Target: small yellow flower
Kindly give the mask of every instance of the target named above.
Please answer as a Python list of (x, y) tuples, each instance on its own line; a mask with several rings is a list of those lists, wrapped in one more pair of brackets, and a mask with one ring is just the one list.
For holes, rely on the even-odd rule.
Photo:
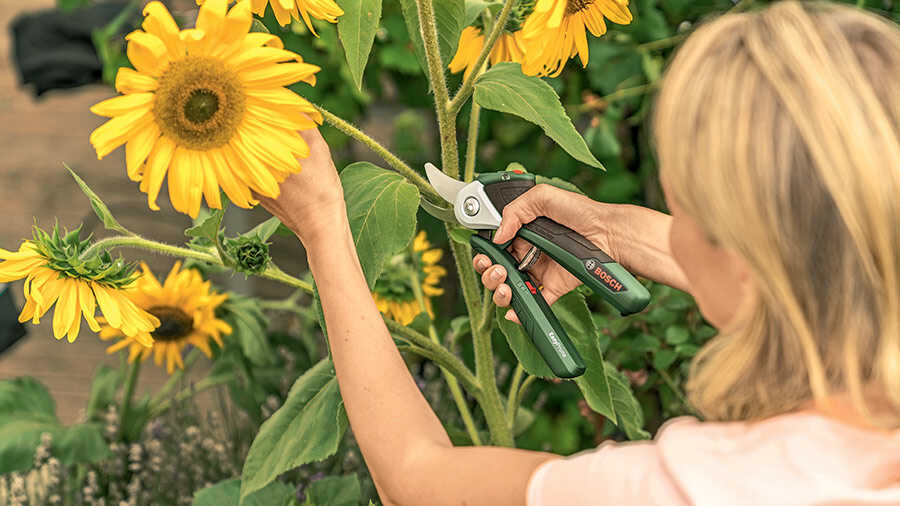
[[(20, 322), (31, 320), (33, 324), (39, 324), (41, 319), (54, 304), (53, 333), (56, 340), (66, 336), (69, 342), (74, 342), (80, 332), (82, 315), (92, 331), (97, 332), (101, 329), (94, 314), (98, 306), (110, 326), (131, 333), (147, 333), (160, 324), (159, 320), (136, 306), (126, 295), (133, 286), (131, 271), (121, 260), (113, 261), (106, 255), (76, 266), (70, 265), (87, 246), (87, 241), (78, 241), (77, 231), (62, 238), (56, 232), (52, 237), (35, 228), (35, 239), (23, 241), (16, 253), (0, 248), (0, 284), (25, 278), (24, 293), (26, 303), (19, 317)], [(149, 338), (138, 340), (138, 346), (149, 346), (153, 342)]]
[[(270, 4), (278, 22), (282, 26), (288, 25), (293, 17), (298, 20), (302, 19), (312, 33), (317, 36), (310, 17), (327, 21), (331, 23), (336, 23), (338, 18), (345, 13), (333, 0), (250, 0), (253, 12), (261, 17), (264, 13), (266, 6)], [(204, 0), (198, 0), (199, 4)]]
[(432, 249), (424, 231), (420, 231), (413, 241), (413, 259), (406, 253), (395, 256), (386, 266), (385, 271), (376, 283), (373, 295), (376, 305), (381, 312), (404, 325), (411, 323), (423, 310), (417, 300), (411, 283), (414, 275), (419, 281), (426, 310), (430, 318), (434, 316), (430, 298), (442, 295), (445, 291), (439, 286), (441, 279), (447, 274), (446, 269), (438, 264), (443, 256), (443, 251), (436, 248)]
[[(464, 69), (464, 79), (468, 78), (469, 74), (474, 70), (473, 66), (482, 50), (485, 41), (485, 37), (481, 28), (471, 26), (464, 29), (461, 34), (456, 54), (449, 64), (449, 70), (453, 73), (457, 73)], [(489, 56), (490, 65), (508, 61), (511, 62), (524, 63), (525, 59), (524, 44), (521, 39), (522, 30), (512, 33), (505, 31), (500, 35)]]
[(155, 364), (161, 365), (165, 358), (168, 374), (173, 373), (176, 365), (183, 369), (182, 351), (190, 343), (208, 356), (212, 357), (211, 340), (222, 346), (221, 334), (231, 334), (232, 328), (225, 322), (215, 317), (215, 309), (227, 299), (227, 294), (219, 294), (211, 289), (211, 282), (203, 280), (199, 272), (193, 269), (180, 270), (181, 262), (176, 262), (162, 285), (145, 264), (141, 265), (143, 273), (136, 283), (136, 289), (129, 294), (131, 301), (159, 319), (160, 325), (154, 331), (134, 334), (125, 333), (105, 324), (99, 333), (102, 340), (121, 339), (107, 349), (108, 354), (129, 347), (129, 361), (146, 360), (151, 354), (150, 350), (139, 343), (151, 339)]
[(257, 203), (251, 192), (273, 198), (279, 195), (279, 184), (289, 175), (301, 171), (299, 159), (309, 156), (309, 147), (297, 131), (314, 128), (323, 121), (320, 113), (307, 101), (283, 86), (302, 81), (314, 86), (319, 67), (305, 63), (298, 54), (284, 50), (281, 40), (276, 35), (249, 32), (252, 21), (249, 2), (241, 1), (228, 10), (226, 0), (207, 0), (200, 9), (195, 29), (179, 30), (168, 10), (157, 0), (145, 6), (142, 28), (127, 35), (127, 56), (136, 69), (120, 68), (116, 77), (116, 89), (125, 95), (99, 102), (90, 109), (96, 114), (112, 118), (93, 132), (89, 138), (100, 159), (125, 143), (126, 167), (129, 178), (140, 183), (140, 190), (147, 194), (149, 208), (159, 210), (156, 203), (163, 181), (168, 177), (169, 196), (175, 209), (196, 218), (204, 196), (209, 208), (221, 208), (220, 187), (234, 204), (248, 209)]
[(585, 29), (595, 36), (602, 36), (606, 31), (605, 18), (619, 24), (629, 24), (633, 19), (628, 7), (628, 0), (537, 0), (534, 10), (525, 22), (522, 30), (526, 49), (526, 62), (523, 68), (524, 74), (557, 77), (562, 71), (566, 62), (577, 54), (583, 65), (587, 66), (589, 59), (588, 43)]

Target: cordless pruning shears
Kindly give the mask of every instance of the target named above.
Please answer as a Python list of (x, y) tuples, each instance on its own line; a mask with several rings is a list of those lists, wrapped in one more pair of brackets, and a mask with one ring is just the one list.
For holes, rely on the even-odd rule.
[(584, 373), (585, 367), (583, 360), (547, 303), (524, 271), (535, 258), (539, 250), (545, 253), (611, 304), (624, 316), (644, 310), (649, 301), (649, 292), (630, 273), (582, 235), (546, 217), (540, 217), (520, 228), (516, 235), (532, 244), (532, 250), (519, 262), (506, 250), (511, 242), (496, 245), (491, 239), (493, 233), (500, 225), (503, 208), (535, 185), (535, 175), (516, 170), (480, 174), (472, 183), (466, 183), (450, 177), (428, 162), (425, 166), (428, 179), (442, 197), (452, 204), (454, 217), (461, 226), (480, 231), (469, 239), (474, 251), (487, 255), (493, 263), (502, 265), (507, 273), (507, 282), (512, 292), (511, 305), (527, 333), (553, 372), (561, 378), (574, 378)]

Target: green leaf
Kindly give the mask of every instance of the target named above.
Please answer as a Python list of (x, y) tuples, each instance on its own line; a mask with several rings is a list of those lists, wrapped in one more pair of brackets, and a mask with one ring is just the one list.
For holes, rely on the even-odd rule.
[(319, 480), (311, 482), (307, 490), (308, 498), (308, 502), (315, 506), (357, 506), (361, 499), (361, 494), (359, 478), (354, 474), (343, 476), (328, 476)]
[(677, 358), (678, 354), (674, 350), (668, 349), (660, 349), (654, 354), (653, 361), (653, 367), (659, 370), (665, 370), (672, 365)]
[(514, 436), (518, 436), (527, 430), (535, 420), (536, 416), (534, 412), (526, 408), (519, 406), (516, 412), (512, 430)]
[(217, 242), (217, 237), (220, 226), (224, 216), (224, 209), (213, 210), (206, 218), (200, 219), (198, 224), (185, 230), (185, 236), (207, 239), (214, 244)]
[(472, 235), (476, 235), (477, 231), (469, 229), (462, 227), (451, 227), (449, 230), (449, 235), (452, 240), (458, 243), (463, 244), (469, 244), (469, 241)]
[(574, 291), (560, 298), (553, 306), (554, 311), (585, 363), (586, 367), (585, 373), (574, 380), (584, 396), (591, 409), (612, 420), (616, 420), (616, 412), (608, 379), (603, 367), (604, 361), (598, 345), (599, 338), (593, 319), (582, 295)]
[(345, 13), (338, 19), (337, 28), (339, 37), (344, 48), (349, 70), (358, 89), (362, 91), (362, 78), (374, 41), (381, 16), (382, 0), (336, 0)]
[(666, 329), (665, 334), (666, 342), (673, 345), (681, 344), (687, 342), (690, 338), (690, 332), (684, 325), (672, 325)]
[(492, 13), (495, 17), (502, 8), (503, 4), (499, 2), (488, 1), (484, 0), (465, 0), (465, 15), (463, 23), (463, 28), (472, 25), (481, 14), (485, 8), (490, 8)]
[(452, 330), (455, 336), (455, 339), (458, 339), (471, 331), (471, 325), (470, 320), (468, 316), (459, 316), (452, 319), (450, 323), (451, 330)]
[(627, 379), (612, 364), (604, 363), (612, 394), (618, 421), (617, 425), (624, 430), (628, 438), (634, 440), (649, 439), (650, 435), (643, 428), (643, 413), (640, 404), (634, 396)]
[(118, 223), (104, 202), (100, 198), (68, 165), (63, 164), (70, 173), (82, 191), (89, 199), (92, 207), (95, 213), (103, 224), (106, 229), (128, 234), (131, 233)]
[(566, 114), (555, 91), (545, 82), (539, 78), (524, 75), (519, 64), (506, 62), (496, 65), (479, 77), (475, 84), (474, 99), (481, 107), (516, 115), (537, 125), (575, 159), (597, 168), (603, 169), (602, 165), (591, 153), (587, 145)]
[(35, 451), (39, 444), (43, 433), (48, 433), (53, 437), (52, 452), (64, 465), (82, 462), (95, 462), (104, 458), (109, 454), (98, 424), (91, 423), (65, 427), (60, 424), (56, 416), (53, 398), (42, 384), (33, 378), (22, 377), (9, 380), (0, 381), (0, 474), (26, 470), (32, 467)]
[[(442, 68), (446, 68), (455, 54), (461, 32), (464, 27), (466, 8), (464, 0), (434, 0), (433, 3)], [(399, 0), (403, 16), (406, 23), (408, 32), (422, 69), (428, 75), (428, 69), (422, 36), (419, 23), (418, 12), (416, 0)]]
[(242, 470), (241, 497), (241, 506), (247, 505), (250, 494), (265, 487), (283, 473), (302, 465), (321, 460), (335, 453), (347, 427), (347, 420), (331, 361), (324, 359), (297, 379), (291, 389), (283, 406), (264, 422), (252, 444)]
[(399, 174), (375, 166), (367, 162), (357, 162), (346, 167), (341, 173), (341, 177), (352, 234), (366, 279), (370, 288), (381, 273), (385, 261), (410, 243), (416, 228), (416, 213), (419, 202), (419, 190)]
[[(240, 478), (233, 478), (215, 484), (198, 491), (194, 494), (193, 506), (238, 506), (239, 502), (241, 482)], [(246, 506), (276, 506), (285, 504), (294, 497), (295, 488), (281, 481), (275, 481), (249, 496), (243, 503)]]
[(267, 338), (267, 319), (257, 299), (230, 292), (228, 298), (220, 307), (221, 316), (232, 328), (232, 333), (227, 339), (238, 342), (243, 353), (251, 363), (258, 365), (272, 364), (275, 355)]
[(282, 227), (280, 220), (276, 217), (273, 217), (261, 223), (246, 233), (241, 236), (256, 236), (261, 241), (266, 241)]
[(504, 317), (509, 308), (498, 308), (496, 310), (496, 320), (499, 328), (505, 336), (510, 347), (519, 362), (523, 367), (525, 371), (534, 376), (545, 378), (551, 378), (556, 377), (542, 357), (530, 338), (524, 331), (521, 325), (505, 319)]
[(123, 380), (122, 374), (120, 370), (111, 368), (105, 365), (100, 365), (97, 369), (92, 381), (90, 395), (86, 410), (86, 415), (88, 420), (94, 419), (100, 415), (108, 405), (112, 404), (115, 400), (119, 387)]

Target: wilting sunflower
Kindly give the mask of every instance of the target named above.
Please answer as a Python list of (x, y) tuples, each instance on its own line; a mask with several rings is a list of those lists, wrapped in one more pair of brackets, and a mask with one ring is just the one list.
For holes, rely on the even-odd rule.
[(588, 63), (589, 55), (586, 28), (595, 36), (602, 36), (606, 31), (605, 18), (619, 24), (629, 24), (633, 19), (628, 7), (628, 0), (537, 0), (533, 12), (525, 22), (522, 30), (526, 49), (526, 62), (522, 69), (526, 74), (555, 77), (559, 75), (568, 60), (577, 54), (585, 67)]
[[(252, 9), (255, 14), (263, 16), (267, 3), (271, 5), (274, 14), (279, 24), (284, 26), (291, 22), (291, 18), (302, 20), (313, 34), (317, 36), (310, 17), (327, 21), (331, 23), (336, 23), (338, 18), (345, 13), (333, 0), (251, 0)], [(198, 0), (199, 4), (204, 0)]]
[(199, 272), (193, 269), (180, 270), (181, 262), (176, 262), (162, 285), (145, 264), (141, 265), (143, 273), (136, 282), (136, 289), (129, 294), (133, 302), (158, 318), (161, 323), (154, 331), (135, 335), (124, 333), (105, 324), (100, 332), (101, 339), (106, 340), (117, 338), (121, 340), (106, 349), (109, 354), (129, 346), (129, 362), (139, 359), (146, 360), (151, 354), (150, 350), (139, 343), (152, 337), (152, 350), (156, 364), (161, 365), (164, 358), (168, 374), (173, 373), (176, 365), (183, 369), (182, 350), (190, 343), (208, 356), (212, 356), (210, 339), (222, 346), (221, 333), (230, 334), (232, 330), (227, 323), (215, 317), (215, 309), (227, 299), (227, 294), (219, 294), (211, 289), (211, 282), (203, 280)]
[[(118, 259), (112, 259), (106, 252), (83, 260), (79, 258), (89, 245), (89, 240), (79, 240), (79, 229), (61, 236), (57, 227), (51, 235), (35, 226), (33, 240), (24, 240), (16, 252), (0, 249), (0, 283), (15, 281), (24, 278), (24, 294), (26, 303), (19, 317), (20, 323), (31, 319), (34, 324), (40, 323), (40, 318), (55, 304), (53, 320), (53, 334), (57, 340), (67, 335), (69, 342), (74, 342), (80, 332), (82, 315), (93, 332), (101, 330), (94, 313), (98, 306), (110, 326), (129, 333), (147, 333), (160, 324), (156, 317), (138, 308), (126, 295), (133, 285), (135, 279), (133, 267)], [(150, 346), (152, 340), (148, 338), (137, 341), (139, 347)]]
[(418, 303), (412, 283), (416, 279), (422, 292), (426, 310), (430, 317), (434, 317), (430, 297), (440, 296), (445, 292), (439, 285), (440, 281), (446, 274), (446, 270), (438, 264), (444, 252), (436, 248), (432, 249), (424, 231), (420, 231), (414, 240), (412, 255), (405, 253), (398, 254), (388, 263), (382, 275), (376, 283), (373, 292), (373, 297), (379, 310), (401, 324), (405, 325), (411, 323), (422, 311), (421, 305)]
[[(449, 70), (453, 73), (457, 73), (464, 69), (464, 80), (474, 70), (473, 66), (481, 53), (485, 40), (481, 27), (469, 26), (462, 31), (456, 53), (449, 64)], [(521, 40), (522, 33), (520, 29), (514, 33), (504, 31), (500, 36), (491, 51), (489, 59), (491, 65), (506, 61), (524, 63), (525, 59), (524, 44)]]
[(156, 200), (167, 173), (170, 198), (175, 209), (196, 218), (203, 196), (210, 208), (221, 208), (220, 187), (234, 204), (246, 208), (256, 204), (250, 191), (269, 197), (279, 196), (279, 184), (290, 174), (302, 170), (297, 158), (307, 157), (310, 149), (297, 130), (311, 129), (323, 121), (320, 114), (309, 102), (283, 87), (302, 80), (314, 86), (319, 67), (305, 63), (299, 55), (285, 50), (279, 37), (264, 33), (249, 33), (252, 17), (248, 1), (240, 1), (227, 11), (227, 0), (207, 0), (200, 9), (195, 29), (180, 30), (162, 3), (154, 1), (145, 6), (143, 28), (127, 35), (127, 56), (136, 69), (120, 68), (116, 77), (116, 89), (125, 94), (93, 105), (92, 113), (113, 118), (92, 132), (90, 139), (100, 159), (125, 143), (127, 173), (148, 196), (149, 208), (157, 210)]

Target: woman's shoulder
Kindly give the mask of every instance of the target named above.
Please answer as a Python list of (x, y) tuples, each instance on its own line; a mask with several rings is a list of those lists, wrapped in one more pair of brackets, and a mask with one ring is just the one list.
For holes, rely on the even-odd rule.
[[(793, 413), (755, 422), (703, 422), (691, 417), (674, 418), (661, 427), (653, 441), (630, 443), (605, 443), (596, 449), (545, 464), (534, 473), (529, 492), (531, 506), (562, 503), (540, 499), (557, 496), (577, 481), (589, 485), (569, 504), (592, 503), (598, 498), (615, 499), (618, 504), (824, 504), (835, 501), (840, 504), (900, 504), (900, 432), (888, 434), (858, 429), (811, 413)], [(593, 493), (594, 501), (583, 501)]]

